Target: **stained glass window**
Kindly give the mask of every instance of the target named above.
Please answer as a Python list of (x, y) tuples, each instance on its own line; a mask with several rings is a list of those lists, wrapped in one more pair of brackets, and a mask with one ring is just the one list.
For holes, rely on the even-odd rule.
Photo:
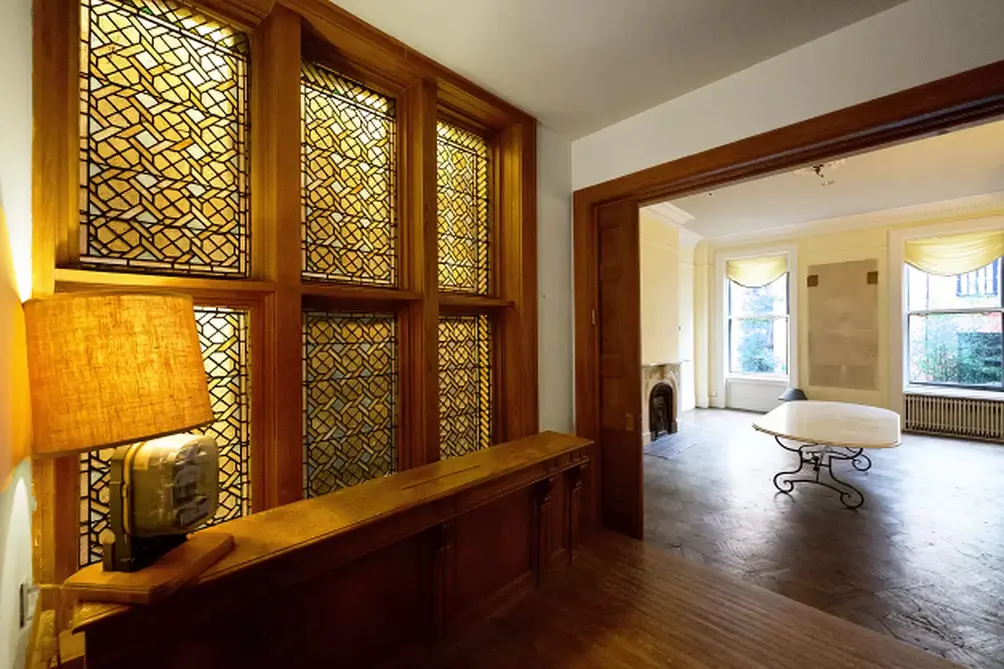
[(396, 111), (393, 100), (315, 64), (303, 63), (301, 79), (302, 134), (302, 273), (307, 280), (324, 280), (371, 285), (396, 285), (396, 258), (397, 242), (395, 162)]
[(248, 49), (246, 36), (183, 5), (164, 0), (83, 0), (81, 4), (80, 156), (80, 259), (83, 266), (100, 269), (151, 273), (242, 276), (248, 275), (248, 132), (247, 87)]
[(465, 315), (461, 316), (441, 316), (439, 323), (439, 377), (440, 449), (442, 458), (454, 457), (488, 447), (492, 438), (492, 348), (490, 320), (487, 315)]
[(490, 207), (491, 171), (489, 147), (484, 138), (463, 128), (441, 120), (437, 125), (438, 135), (437, 143), (438, 237), (439, 252), (438, 277), (440, 290), (480, 294), (488, 294), (491, 290), (491, 216)]
[(392, 315), (337, 313), (306, 311), (304, 315), (303, 348), (304, 461), (303, 474), (304, 495), (314, 497), (391, 473), (397, 470), (398, 363), (396, 318)]
[[(250, 429), (249, 314), (247, 310), (196, 306), (196, 319), (214, 414), (216, 421), (203, 432), (215, 438), (219, 452), (219, 505), (216, 515), (209, 524), (217, 524), (250, 513), (251, 496), (250, 481)], [(101, 534), (110, 529), (110, 461), (115, 449), (104, 449), (80, 455), (80, 518), (79, 565), (84, 566), (102, 559)]]

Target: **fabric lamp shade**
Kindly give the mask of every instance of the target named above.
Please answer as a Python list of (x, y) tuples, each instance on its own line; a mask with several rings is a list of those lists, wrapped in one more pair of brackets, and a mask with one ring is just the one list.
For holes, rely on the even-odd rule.
[(726, 261), (726, 277), (736, 283), (747, 288), (758, 288), (772, 283), (788, 271), (787, 257), (783, 255), (756, 258), (745, 258)]
[(31, 393), (34, 454), (51, 456), (125, 444), (188, 430), (214, 421), (191, 297), (172, 295), (95, 293), (69, 293), (25, 302), (29, 381)]
[(985, 231), (940, 237), (910, 240), (905, 245), (904, 258), (907, 263), (927, 273), (944, 276), (952, 276), (977, 270), (987, 265), (1004, 254), (1004, 230), (989, 230)]

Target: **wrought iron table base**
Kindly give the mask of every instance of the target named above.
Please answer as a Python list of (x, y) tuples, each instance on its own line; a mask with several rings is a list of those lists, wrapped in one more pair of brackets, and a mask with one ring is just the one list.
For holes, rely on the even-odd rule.
[[(799, 455), (799, 466), (795, 469), (778, 472), (773, 479), (774, 486), (781, 492), (787, 494), (791, 493), (796, 483), (810, 483), (820, 485), (839, 493), (841, 501), (847, 509), (856, 509), (864, 503), (864, 496), (862, 492), (837, 476), (833, 470), (833, 461), (848, 461), (855, 470), (862, 472), (868, 471), (872, 465), (870, 458), (863, 453), (864, 449), (813, 444), (804, 444), (797, 446), (789, 446), (782, 442), (780, 438), (775, 436), (775, 440), (782, 448)], [(821, 478), (823, 471), (827, 474), (829, 479)]]

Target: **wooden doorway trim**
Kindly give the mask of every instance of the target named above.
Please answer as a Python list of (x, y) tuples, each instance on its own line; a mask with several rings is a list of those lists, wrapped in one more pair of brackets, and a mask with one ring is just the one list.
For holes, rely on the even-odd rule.
[[(599, 348), (596, 323), (600, 322), (598, 272), (597, 213), (599, 206), (621, 201), (639, 206), (650, 201), (689, 194), (802, 166), (930, 135), (1004, 115), (1004, 61), (998, 62), (701, 152), (576, 191), (573, 196), (574, 274), (575, 310), (574, 323), (576, 431), (579, 435), (600, 441)], [(589, 518), (595, 525), (604, 514), (603, 488), (640, 485), (633, 481), (603, 481), (602, 457), (594, 457), (589, 490)], [(643, 514), (642, 496), (639, 489), (637, 515), (639, 528)], [(638, 436), (638, 457), (640, 463), (642, 439)], [(637, 384), (641, 383), (639, 366)]]

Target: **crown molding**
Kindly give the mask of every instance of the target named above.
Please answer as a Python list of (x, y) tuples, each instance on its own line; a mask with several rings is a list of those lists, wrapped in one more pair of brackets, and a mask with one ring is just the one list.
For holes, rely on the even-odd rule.
[(668, 202), (643, 207), (644, 211), (660, 222), (678, 230), (680, 243), (688, 248), (696, 246), (705, 237), (685, 227), (686, 223), (695, 220), (694, 216), (682, 209)]
[(646, 206), (647, 210), (666, 221), (674, 224), (678, 226), (682, 226), (696, 219), (692, 214), (668, 202), (663, 202), (657, 204)]
[(923, 224), (941, 222), (952, 219), (963, 219), (1004, 213), (1004, 191), (907, 206), (903, 207), (792, 224), (756, 231), (706, 237), (705, 240), (717, 247), (758, 242), (773, 241), (791, 238), (876, 227), (895, 227), (910, 224)]

